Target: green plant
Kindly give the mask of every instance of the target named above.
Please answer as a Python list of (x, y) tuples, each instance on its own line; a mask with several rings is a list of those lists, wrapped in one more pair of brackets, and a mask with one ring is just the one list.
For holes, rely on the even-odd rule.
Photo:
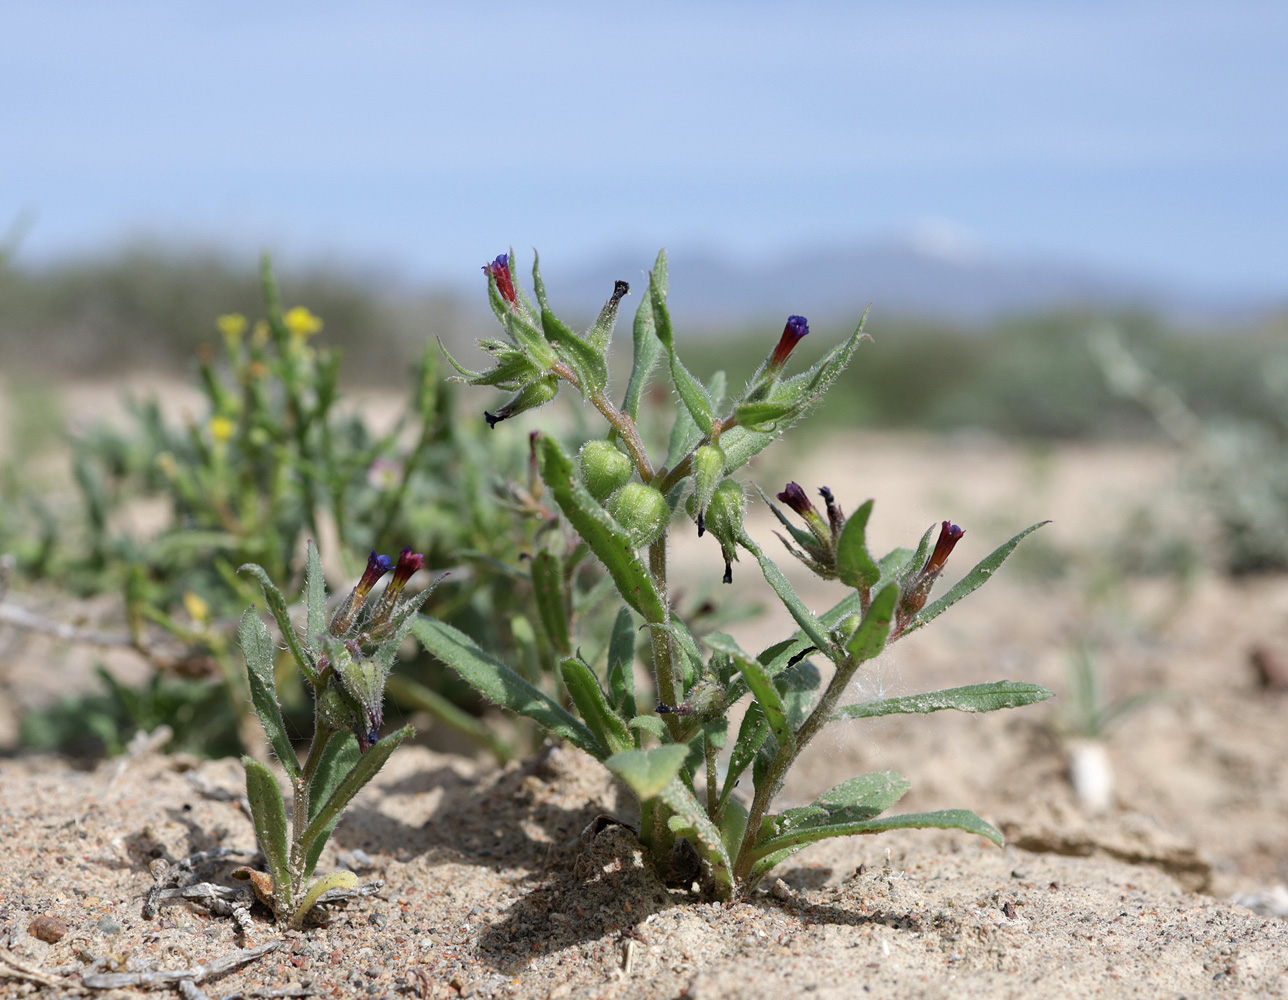
[(382, 596), (368, 610), (367, 597), (378, 580), (392, 567), (390, 558), (372, 553), (362, 579), (329, 616), (322, 567), (317, 548), (309, 542), (305, 589), (307, 610), (303, 637), (295, 629), (282, 594), (261, 566), (250, 564), (240, 568), (258, 580), (293, 662), (313, 692), (314, 732), (304, 764), (299, 763), (284, 723), (277, 692), (274, 639), (252, 605), (241, 618), (240, 641), (246, 663), (252, 703), (270, 743), (290, 782), (293, 806), (289, 826), (283, 796), (274, 773), (260, 761), (244, 756), (248, 798), (258, 840), (269, 867), (266, 873), (241, 870), (280, 923), (298, 927), (325, 891), (357, 885), (352, 872), (333, 873), (308, 886), (322, 849), (349, 801), (378, 771), (398, 745), (414, 732), (408, 725), (381, 739), (385, 682), (413, 620), (429, 594), (428, 588), (411, 597), (402, 595), (407, 580), (423, 566), (423, 556), (404, 548)]
[[(877, 561), (867, 550), (866, 531), (872, 500), (848, 517), (825, 488), (826, 514), (819, 514), (800, 487), (791, 483), (778, 497), (805, 520), (801, 529), (773, 508), (789, 535), (788, 548), (814, 571), (847, 587), (850, 592), (821, 616), (808, 609), (775, 563), (744, 530), (745, 489), (731, 477), (812, 408), (849, 362), (864, 335), (861, 328), (801, 374), (785, 376), (789, 355), (809, 330), (804, 317), (790, 317), (779, 342), (736, 398), (725, 404), (722, 373), (703, 383), (681, 361), (666, 304), (666, 257), (659, 254), (635, 319), (633, 365), (620, 406), (609, 397), (607, 350), (626, 284), (621, 281), (586, 335), (577, 335), (551, 312), (537, 261), (532, 268), (536, 305), (512, 278), (513, 256), (502, 255), (486, 267), (490, 302), (507, 338), (480, 342), (496, 364), (476, 373), (451, 360), (464, 382), (509, 390), (510, 400), (485, 416), (491, 427), (550, 401), (566, 382), (606, 420), (608, 433), (582, 450), (581, 468), (554, 437), (537, 434), (532, 447), (541, 485), (580, 540), (569, 559), (593, 555), (605, 568), (618, 599), (610, 637), (580, 641), (582, 616), (568, 597), (566, 561), (551, 553), (538, 619), (547, 645), (557, 651), (563, 696), (553, 697), (458, 628), (423, 617), (412, 628), (424, 646), (496, 703), (532, 720), (601, 760), (639, 798), (642, 841), (660, 871), (670, 872), (679, 840), (687, 841), (704, 861), (706, 886), (720, 899), (745, 896), (773, 866), (817, 839), (907, 827), (959, 828), (1001, 842), (1000, 834), (973, 813), (957, 810), (881, 817), (910, 787), (894, 771), (850, 778), (806, 807), (770, 812), (791, 766), (808, 743), (832, 721), (948, 709), (983, 711), (1028, 704), (1051, 696), (1044, 687), (1004, 681), (842, 707), (842, 697), (857, 671), (891, 643), (919, 629), (986, 581), (1033, 526), (996, 549), (941, 598), (929, 603), (930, 592), (962, 530), (948, 523), (927, 532), (916, 549), (897, 549)], [(719, 544), (727, 582), (740, 552), (749, 553), (800, 629), (754, 657), (718, 631), (700, 637), (668, 599), (667, 530), (682, 506)], [(638, 425), (642, 394), (660, 360), (682, 405), (665, 431), (665, 458), (656, 462)], [(654, 691), (635, 691), (632, 665), (639, 622), (648, 631)], [(729, 709), (748, 694), (752, 701), (729, 745)], [(747, 805), (732, 793), (749, 769), (755, 793)], [(825, 686), (810, 655), (830, 660), (835, 672)], [(625, 468), (608, 447), (629, 460)]]
[(1199, 416), (1173, 387), (1157, 377), (1132, 355), (1114, 330), (1103, 326), (1092, 333), (1091, 349), (1113, 391), (1140, 404), (1182, 450), (1191, 487), (1214, 518), (1219, 530), (1222, 563), (1231, 575), (1288, 570), (1288, 405), (1288, 357), (1281, 353), (1260, 359), (1256, 375), (1247, 379), (1247, 395), (1253, 399), (1259, 395), (1274, 404), (1263, 410), (1248, 408), (1242, 419)]

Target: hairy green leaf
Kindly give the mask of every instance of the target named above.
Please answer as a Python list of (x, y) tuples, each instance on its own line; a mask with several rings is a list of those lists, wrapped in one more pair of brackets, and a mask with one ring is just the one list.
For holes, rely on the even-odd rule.
[(836, 656), (836, 650), (822, 623), (804, 604), (780, 569), (744, 531), (738, 540), (759, 562), (764, 577), (797, 623), (822, 654), (832, 658)]
[(629, 750), (615, 754), (603, 761), (610, 771), (632, 788), (641, 801), (657, 797), (662, 791), (679, 773), (689, 752), (685, 744), (669, 744), (646, 750)]
[(537, 606), (540, 619), (552, 646), (562, 656), (570, 655), (572, 649), (569, 628), (569, 616), (563, 581), (563, 568), (559, 558), (547, 550), (541, 550), (531, 560), (533, 596)]
[(268, 864), (268, 869), (274, 883), (274, 896), (290, 905), (290, 895), (288, 830), (283, 797), (275, 776), (266, 765), (249, 757), (243, 757), (242, 761), (246, 776), (247, 795), (258, 840)]
[(873, 587), (880, 578), (880, 570), (866, 548), (866, 528), (873, 506), (874, 500), (867, 500), (847, 519), (838, 541), (837, 552), (837, 568), (840, 581), (850, 587)]
[(633, 323), (633, 338), (634, 348), (632, 368), (622, 405), (622, 410), (634, 420), (638, 418), (639, 405), (643, 390), (663, 349), (663, 345), (656, 335), (656, 322), (653, 314), (651, 288), (656, 284), (664, 297), (667, 291), (667, 263), (664, 249), (657, 256), (650, 278), (650, 293), (643, 295)]
[(884, 648), (889, 635), (891, 623), (899, 597), (899, 585), (891, 582), (874, 596), (867, 612), (853, 635), (849, 638), (846, 648), (851, 657), (859, 662), (865, 662), (878, 656)]
[(999, 846), (1004, 846), (1004, 839), (996, 829), (968, 810), (943, 810), (926, 813), (906, 814), (860, 821), (810, 827), (772, 838), (758, 845), (755, 850), (756, 861), (752, 869), (754, 875), (762, 875), (791, 855), (810, 843), (832, 837), (880, 833), (896, 829), (960, 829), (986, 838)]
[(614, 712), (596, 678), (588, 666), (576, 657), (566, 657), (561, 662), (561, 675), (569, 694), (583, 719), (594, 733), (604, 751), (596, 755), (602, 760), (612, 754), (628, 750), (633, 746), (633, 740), (625, 722)]
[(449, 625), (431, 618), (420, 617), (412, 627), (412, 631), (427, 651), (452, 668), (490, 701), (535, 721), (549, 731), (597, 757), (603, 757), (604, 750), (590, 729), (573, 715), (514, 671), (483, 650), (468, 636)]
[(1005, 681), (977, 684), (921, 694), (882, 699), (841, 707), (835, 714), (835, 719), (850, 719), (867, 718), (896, 714), (923, 714), (949, 709), (968, 712), (985, 712), (1018, 707), (1043, 701), (1055, 695), (1051, 690), (1036, 684)]
[(380, 739), (361, 755), (351, 769), (344, 775), (327, 800), (317, 811), (300, 838), (301, 844), (309, 857), (316, 859), (321, 849), (319, 842), (323, 843), (345, 808), (357, 792), (375, 776), (398, 745), (414, 733), (414, 729), (408, 725)]
[(584, 397), (589, 398), (606, 387), (608, 376), (607, 362), (602, 353), (581, 339), (548, 309), (542, 308), (542, 323), (545, 336), (561, 359), (575, 372)]
[(311, 653), (303, 646), (290, 618), (284, 597), (263, 568), (256, 564), (250, 563), (239, 567), (238, 573), (248, 572), (258, 580), (262, 588), (266, 602), (276, 622), (286, 644), (297, 664), (313, 686), (317, 686), (318, 676)]
[(274, 669), (274, 656), (275, 648), (271, 635), (252, 605), (242, 616), (239, 631), (239, 638), (247, 668), (251, 701), (275, 754), (292, 778), (299, 776), (300, 768), (291, 741), (286, 731), (276, 688)]
[(327, 630), (325, 577), (320, 555), (317, 547), (311, 538), (307, 543), (305, 587), (307, 614), (306, 629), (306, 642), (313, 642)]

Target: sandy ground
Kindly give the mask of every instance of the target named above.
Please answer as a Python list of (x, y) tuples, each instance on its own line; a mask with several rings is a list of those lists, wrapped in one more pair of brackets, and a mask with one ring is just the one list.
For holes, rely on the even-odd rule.
[[(58, 758), (11, 755), (0, 762), (0, 996), (75, 994), (98, 972), (183, 969), (281, 939), (278, 949), (201, 984), (207, 995), (454, 996), (545, 997), (1256, 997), (1288, 994), (1288, 767), (1288, 695), (1263, 689), (1248, 663), (1254, 647), (1288, 655), (1288, 579), (1127, 577), (1107, 571), (1112, 546), (1149, 543), (1129, 515), (1143, 509), (1161, 534), (1176, 525), (1201, 543), (1205, 529), (1176, 493), (1174, 460), (1147, 447), (1061, 448), (1037, 454), (984, 441), (862, 437), (832, 441), (825, 456), (756, 470), (764, 484), (830, 485), (847, 509), (874, 495), (877, 544), (911, 543), (926, 526), (948, 516), (969, 532), (953, 558), (959, 572), (1026, 523), (1052, 516), (1033, 551), (934, 625), (890, 649), (857, 684), (854, 699), (1008, 678), (1065, 690), (1072, 643), (1090, 639), (1110, 698), (1154, 689), (1163, 695), (1122, 721), (1105, 742), (1117, 779), (1109, 810), (1095, 816), (1072, 794), (1059, 722), (1063, 699), (1015, 712), (899, 717), (825, 731), (789, 781), (786, 804), (801, 804), (852, 773), (897, 768), (914, 786), (898, 811), (971, 807), (1008, 834), (1005, 850), (957, 833), (912, 832), (821, 843), (795, 857), (746, 904), (704, 904), (661, 886), (620, 826), (583, 845), (581, 830), (601, 812), (630, 818), (604, 770), (574, 750), (559, 748), (504, 769), (418, 747), (402, 748), (344, 819), (322, 860), (385, 881), (380, 893), (336, 911), (329, 927), (284, 936), (261, 920), (242, 938), (232, 921), (173, 900), (151, 921), (141, 916), (152, 864), (220, 846), (251, 848), (254, 832), (239, 805), (211, 793), (242, 788), (238, 765), (145, 754), (83, 771)], [(696, 591), (721, 570), (715, 548), (682, 535), (674, 559), (678, 584)], [(4, 664), (9, 680), (39, 658), (50, 688), (70, 656), (49, 645), (25, 644), (22, 664)], [(774, 615), (729, 629), (750, 649), (779, 637), (784, 621)], [(752, 563), (735, 566), (735, 588), (764, 599)], [(36, 917), (56, 918), (66, 929), (53, 944), (34, 936)], [(803, 583), (807, 599), (821, 609), (842, 596), (835, 588)], [(233, 862), (218, 862), (200, 873), (225, 884)], [(776, 547), (761, 510), (752, 533)], [(37, 704), (36, 681), (19, 692)]]

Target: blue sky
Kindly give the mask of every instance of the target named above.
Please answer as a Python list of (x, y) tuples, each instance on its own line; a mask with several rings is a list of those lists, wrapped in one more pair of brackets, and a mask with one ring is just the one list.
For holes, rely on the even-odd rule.
[(26, 210), (34, 220), (21, 252), (31, 262), (110, 247), (140, 235), (212, 243), (248, 255), (268, 246), (288, 261), (341, 260), (418, 281), (470, 273), (506, 245), (539, 247), (544, 259), (582, 262), (613, 247), (698, 246), (742, 258), (916, 231), (1007, 255), (1066, 258), (1222, 292), (1288, 295), (1288, 7), (1283, 2), (1159, 3), (666, 3), (132, 3), (5, 4), (0, 10), (0, 230)]

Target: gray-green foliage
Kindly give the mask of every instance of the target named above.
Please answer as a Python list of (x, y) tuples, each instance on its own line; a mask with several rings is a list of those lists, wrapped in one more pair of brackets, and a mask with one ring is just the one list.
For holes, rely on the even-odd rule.
[(1218, 523), (1224, 565), (1232, 575), (1288, 570), (1288, 354), (1282, 352), (1264, 359), (1258, 372), (1248, 372), (1248, 394), (1278, 402), (1278, 410), (1263, 411), (1260, 419), (1201, 418), (1176, 390), (1149, 371), (1127, 349), (1113, 329), (1102, 327), (1093, 332), (1090, 346), (1113, 390), (1139, 403), (1152, 414), (1160, 426), (1184, 451), (1188, 481)]
[(277, 642), (252, 606), (243, 615), (238, 635), (247, 666), (251, 702), (290, 784), (293, 805), (289, 821), (280, 786), (271, 769), (258, 760), (243, 757), (248, 798), (259, 844), (267, 862), (269, 883), (264, 894), (278, 921), (298, 928), (321, 893), (346, 881), (331, 876), (308, 888), (322, 849), (351, 798), (376, 774), (395, 748), (413, 732), (409, 725), (381, 738), (384, 687), (395, 658), (430, 590), (409, 597), (401, 594), (409, 577), (423, 565), (423, 557), (404, 549), (382, 598), (367, 605), (369, 590), (392, 567), (389, 559), (372, 554), (362, 580), (328, 618), (322, 567), (317, 548), (309, 541), (306, 585), (306, 618), (303, 633), (298, 630), (279, 589), (261, 567), (249, 564), (241, 569), (256, 578), (292, 660), (310, 688), (316, 709), (310, 748), (303, 764), (298, 761), (284, 722), (276, 684)]
[[(940, 710), (985, 711), (1030, 704), (1052, 695), (1040, 686), (1006, 681), (841, 708), (842, 695), (860, 667), (982, 585), (1032, 527), (999, 547), (942, 598), (928, 604), (929, 593), (962, 530), (948, 523), (925, 534), (919, 546), (874, 558), (865, 542), (871, 500), (849, 519), (826, 489), (826, 518), (794, 483), (781, 496), (806, 522), (802, 530), (775, 508), (792, 539), (788, 547), (817, 572), (849, 590), (832, 608), (818, 616), (801, 600), (777, 565), (743, 529), (743, 487), (731, 477), (815, 406), (851, 360), (864, 335), (861, 327), (802, 373), (786, 375), (787, 357), (808, 328), (803, 317), (791, 316), (779, 344), (739, 393), (727, 400), (722, 373), (704, 382), (683, 363), (668, 311), (666, 258), (659, 254), (635, 318), (632, 370), (620, 406), (608, 394), (606, 356), (623, 282), (586, 335), (577, 335), (551, 313), (537, 263), (533, 268), (535, 306), (512, 276), (513, 254), (501, 256), (487, 268), (489, 297), (506, 339), (481, 342), (495, 365), (475, 373), (452, 361), (464, 382), (511, 391), (510, 399), (486, 419), (494, 427), (548, 401), (567, 383), (607, 422), (603, 443), (583, 447), (614, 462), (617, 451), (630, 459), (630, 475), (586, 473), (554, 436), (533, 435), (534, 496), (550, 502), (577, 537), (576, 559), (592, 553), (606, 570), (618, 600), (611, 638), (606, 644), (576, 601), (550, 598), (539, 616), (541, 646), (560, 651), (559, 671), (567, 701), (546, 693), (517, 665), (509, 665), (460, 630), (424, 617), (411, 627), (421, 642), (490, 700), (537, 723), (601, 760), (640, 800), (642, 841), (661, 870), (668, 871), (678, 837), (688, 841), (705, 862), (707, 887), (721, 899), (746, 895), (773, 866), (817, 839), (907, 827), (957, 828), (1001, 842), (1000, 834), (972, 813), (961, 810), (882, 816), (907, 791), (907, 781), (892, 772), (851, 778), (804, 808), (772, 813), (772, 803), (800, 751), (830, 722), (876, 715)], [(682, 507), (719, 542), (728, 576), (740, 551), (748, 553), (799, 629), (754, 656), (719, 632), (703, 635), (667, 599), (667, 525)], [(659, 366), (678, 397), (672, 425), (655, 436), (668, 442), (666, 458), (655, 462), (638, 427), (641, 394)], [(636, 691), (630, 667), (636, 627), (648, 637), (654, 690)], [(536, 552), (532, 574), (558, 590), (560, 554)], [(728, 709), (747, 696), (752, 700), (736, 735), (729, 733)], [(731, 794), (749, 770), (754, 791), (749, 803)], [(811, 655), (831, 661), (834, 674), (825, 687)], [(719, 763), (723, 750), (729, 755), (722, 782)]]

